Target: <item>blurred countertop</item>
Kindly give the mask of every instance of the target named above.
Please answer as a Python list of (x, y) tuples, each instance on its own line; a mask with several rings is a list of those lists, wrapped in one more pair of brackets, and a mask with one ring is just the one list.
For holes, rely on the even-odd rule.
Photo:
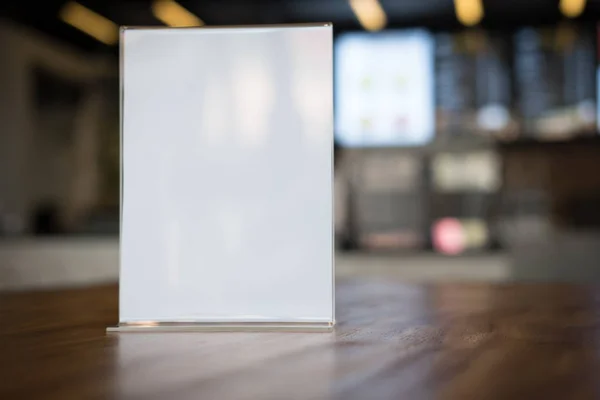
[[(389, 277), (406, 281), (420, 283), (447, 281), (467, 281), (490, 282), (515, 281), (551, 281), (600, 282), (600, 235), (595, 233), (570, 233), (556, 236), (541, 244), (515, 248), (509, 253), (503, 252), (470, 254), (458, 256), (445, 256), (432, 253), (397, 253), (393, 254), (353, 253), (335, 253), (336, 277), (370, 276)], [(48, 238), (6, 239), (0, 240), (0, 290), (16, 290), (46, 288), (74, 287), (116, 282), (118, 278), (119, 242), (115, 236), (101, 237), (86, 236)]]
[[(58, 237), (56, 238), (42, 238), (12, 239), (0, 241), (0, 290), (19, 290), (23, 289), (73, 287), (115, 282), (118, 280), (119, 245), (116, 237)], [(392, 276), (409, 281), (465, 280), (488, 281), (499, 281), (507, 278), (507, 263), (504, 255), (470, 255), (455, 257), (446, 257), (434, 254), (391, 254), (337, 253), (336, 258), (336, 276)]]

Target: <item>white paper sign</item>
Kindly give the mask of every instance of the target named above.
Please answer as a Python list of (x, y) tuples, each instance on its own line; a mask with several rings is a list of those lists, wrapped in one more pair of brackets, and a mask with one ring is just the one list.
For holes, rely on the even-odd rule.
[(120, 324), (150, 326), (162, 323), (237, 324), (305, 324), (331, 326), (334, 320), (333, 259), (333, 148), (332, 29), (328, 24), (294, 26), (167, 29), (137, 28), (122, 30), (122, 216), (121, 229)]

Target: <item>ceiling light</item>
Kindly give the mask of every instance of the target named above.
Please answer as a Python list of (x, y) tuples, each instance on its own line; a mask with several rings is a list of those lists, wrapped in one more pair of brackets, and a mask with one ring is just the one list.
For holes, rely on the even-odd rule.
[(561, 0), (559, 6), (560, 10), (566, 17), (573, 18), (577, 17), (583, 13), (585, 7), (586, 1), (584, 0)]
[(350, 5), (356, 17), (363, 28), (369, 31), (377, 31), (383, 29), (387, 23), (387, 18), (385, 13), (378, 0), (350, 0)]
[(460, 23), (466, 26), (473, 26), (479, 23), (482, 19), (484, 15), (482, 0), (454, 0), (456, 15)]
[(117, 44), (119, 36), (117, 24), (76, 2), (72, 1), (63, 6), (59, 13), (59, 17), (66, 23), (93, 37), (97, 40), (108, 45)]
[(154, 16), (165, 24), (172, 27), (187, 27), (200, 26), (205, 25), (203, 21), (192, 13), (176, 2), (172, 0), (155, 0), (152, 5), (152, 9)]

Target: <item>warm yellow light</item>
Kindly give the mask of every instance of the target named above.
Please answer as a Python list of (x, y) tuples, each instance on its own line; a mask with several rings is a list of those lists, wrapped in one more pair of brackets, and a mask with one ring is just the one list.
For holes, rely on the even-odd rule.
[(482, 0), (454, 0), (456, 15), (459, 22), (466, 26), (474, 26), (480, 22), (484, 15), (484, 11), (483, 7)]
[(65, 22), (100, 41), (108, 45), (112, 45), (118, 42), (119, 33), (118, 32), (118, 27), (115, 23), (91, 10), (76, 2), (72, 1), (63, 6), (59, 13), (59, 17)]
[(350, 5), (356, 17), (363, 28), (369, 31), (377, 31), (383, 29), (387, 23), (387, 18), (383, 9), (377, 0), (350, 0)]
[(566, 17), (573, 18), (577, 17), (583, 13), (585, 7), (586, 1), (584, 0), (561, 0), (559, 6), (560, 10)]
[(201, 26), (205, 23), (199, 18), (179, 4), (173, 0), (155, 0), (152, 5), (152, 9), (154, 16), (165, 24), (172, 27), (186, 27)]

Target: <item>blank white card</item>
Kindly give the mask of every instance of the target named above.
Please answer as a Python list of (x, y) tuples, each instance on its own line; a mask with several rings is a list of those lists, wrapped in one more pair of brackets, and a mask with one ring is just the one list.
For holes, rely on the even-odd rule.
[(122, 201), (120, 283), (120, 324), (147, 321), (193, 323), (334, 323), (332, 178), (333, 152), (332, 29), (328, 24), (300, 26), (171, 29), (133, 28), (122, 30)]

